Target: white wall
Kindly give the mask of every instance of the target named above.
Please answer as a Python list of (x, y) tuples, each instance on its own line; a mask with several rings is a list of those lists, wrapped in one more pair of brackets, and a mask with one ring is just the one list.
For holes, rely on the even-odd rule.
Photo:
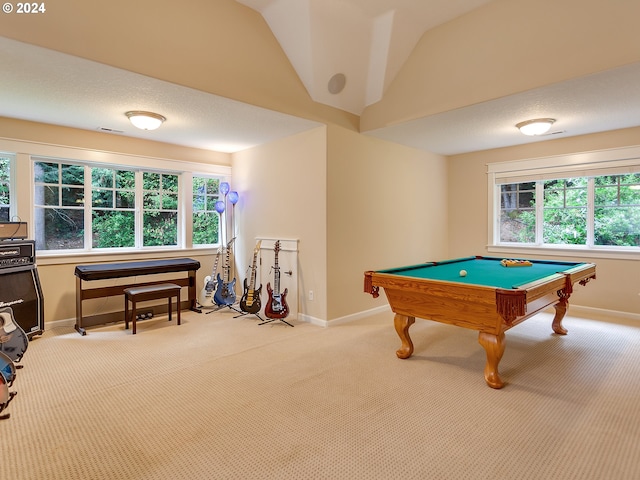
[[(299, 275), (298, 289), (300, 293), (298, 301), (300, 313), (314, 319), (326, 320), (327, 312), (326, 264), (327, 260), (326, 159), (326, 127), (319, 128), (234, 154), (232, 188), (239, 192), (240, 199), (236, 207), (238, 237), (236, 241), (236, 253), (237, 271), (243, 275), (252, 256), (256, 238), (299, 239), (298, 269)], [(314, 290), (314, 300), (310, 302), (304, 292)], [(267, 292), (263, 288), (263, 304)]]
[[(329, 125), (273, 143), (233, 154), (233, 187), (239, 191), (241, 200), (236, 208), (240, 235), (237, 241), (238, 272), (245, 271), (256, 237), (300, 239), (299, 269), (300, 275), (299, 292), (300, 314), (321, 322), (339, 320), (385, 304), (384, 297), (373, 299), (363, 291), (364, 271), (427, 261), (447, 257), (447, 171), (445, 158), (359, 134), (336, 125)], [(308, 299), (308, 290), (314, 290), (314, 301)]]
[(363, 292), (364, 271), (418, 263), (447, 257), (447, 169), (444, 157), (359, 134), (337, 126), (329, 127), (328, 176), (328, 239), (327, 272), (329, 301), (328, 320), (334, 320), (386, 304), (384, 295), (375, 300)]

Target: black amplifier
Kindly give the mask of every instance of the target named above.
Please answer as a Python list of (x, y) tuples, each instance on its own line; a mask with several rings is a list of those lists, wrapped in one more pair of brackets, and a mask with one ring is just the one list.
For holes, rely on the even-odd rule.
[(44, 314), (43, 297), (40, 285), (37, 269), (35, 265), (35, 240), (5, 240), (0, 242), (0, 308), (11, 308), (16, 321), (25, 332), (30, 340), (33, 335), (41, 334), (44, 329)]
[(35, 241), (31, 240), (25, 240), (15, 241), (7, 240), (5, 241), (0, 241), (0, 269), (10, 268), (14, 267), (34, 265), (35, 263)]

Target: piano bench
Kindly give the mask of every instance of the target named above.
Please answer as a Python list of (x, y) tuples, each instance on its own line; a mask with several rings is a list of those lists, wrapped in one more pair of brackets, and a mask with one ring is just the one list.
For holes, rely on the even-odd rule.
[[(136, 334), (136, 314), (137, 302), (160, 299), (164, 298), (168, 299), (168, 310), (169, 322), (172, 318), (172, 299), (176, 296), (177, 324), (181, 325), (180, 308), (180, 296), (181, 286), (170, 283), (159, 284), (136, 287), (131, 287), (124, 289), (125, 305), (125, 329), (129, 329), (129, 320), (132, 324), (132, 334)], [(133, 303), (130, 311), (129, 309), (129, 302)]]

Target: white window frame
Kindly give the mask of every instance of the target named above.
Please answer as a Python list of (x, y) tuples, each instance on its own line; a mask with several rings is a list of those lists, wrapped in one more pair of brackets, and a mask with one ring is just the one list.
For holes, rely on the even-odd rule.
[[(223, 235), (223, 229), (226, 228), (226, 222), (223, 221), (224, 217), (215, 210), (206, 210), (207, 212), (211, 212), (215, 211), (218, 216), (219, 233), (218, 244), (193, 244), (194, 248), (198, 248), (213, 247), (218, 248), (218, 246), (222, 244)], [(189, 202), (193, 207), (193, 178), (195, 177), (208, 179), (219, 178), (219, 176), (200, 174), (195, 173), (191, 175), (191, 182), (188, 189), (184, 190), (185, 194), (185, 198), (189, 198)], [(193, 232), (191, 230), (189, 236), (190, 241), (193, 242)], [(193, 227), (193, 210), (191, 213), (191, 219), (190, 226)], [(225, 197), (219, 193), (217, 197), (219, 200)], [(220, 182), (221, 184), (224, 180), (220, 178)]]
[[(500, 242), (499, 222), (500, 200), (500, 185), (507, 183), (519, 183), (573, 177), (585, 177), (634, 173), (640, 173), (640, 147), (624, 147), (622, 148), (596, 151), (487, 164), (488, 198), (488, 252), (512, 256), (537, 254), (549, 256), (611, 258), (640, 260), (640, 247), (627, 247), (567, 245), (522, 244)], [(542, 202), (538, 202), (536, 229), (541, 229)], [(542, 191), (536, 191), (536, 198), (541, 198)], [(589, 208), (593, 207), (592, 189)], [(593, 215), (588, 215), (588, 222), (593, 222)]]
[[(98, 249), (87, 251), (38, 251), (38, 264), (45, 265), (74, 263), (76, 264), (91, 261), (119, 261), (147, 258), (155, 258), (159, 252), (168, 256), (183, 256), (190, 251), (200, 254), (215, 253), (215, 248), (209, 245), (193, 245), (191, 225), (192, 207), (189, 195), (192, 189), (192, 175), (217, 176), (222, 181), (231, 182), (231, 166), (192, 162), (87, 149), (0, 138), (0, 151), (9, 155), (15, 155), (15, 169), (12, 169), (12, 194), (15, 193), (15, 211), (11, 214), (18, 216), (22, 222), (27, 222), (30, 238), (34, 238), (34, 182), (33, 159), (49, 159), (62, 162), (87, 164), (91, 166), (106, 166), (112, 168), (131, 168), (158, 172), (162, 171), (179, 175), (179, 192), (178, 247), (145, 247), (141, 249)], [(16, 188), (17, 185), (29, 185), (29, 188)]]
[(22, 221), (19, 217), (17, 213), (16, 202), (16, 184), (16, 155), (13, 153), (2, 151), (0, 149), (0, 154), (4, 157), (9, 159), (9, 181), (10, 185), (9, 200), (9, 221)]

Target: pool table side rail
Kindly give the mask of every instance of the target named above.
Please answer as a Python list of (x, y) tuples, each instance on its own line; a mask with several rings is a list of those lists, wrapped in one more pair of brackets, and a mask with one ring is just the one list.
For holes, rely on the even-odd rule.
[[(456, 325), (461, 327), (497, 333), (503, 329), (502, 317), (498, 313), (496, 307), (496, 288), (471, 284), (457, 284), (453, 282), (437, 280), (417, 280), (415, 278), (372, 272), (365, 272), (365, 292), (371, 294), (375, 297), (379, 295), (379, 288), (383, 288), (392, 311), (396, 314), (433, 320), (443, 323)], [(517, 290), (515, 294), (524, 297), (525, 293)], [(457, 288), (451, 288), (453, 284)]]
[(560, 276), (563, 278), (569, 278), (572, 285), (586, 278), (595, 278), (595, 264), (587, 263), (580, 263), (575, 266), (535, 280), (524, 284), (515, 285), (513, 289), (523, 289), (530, 290), (541, 284), (545, 284), (554, 277)]
[[(591, 279), (595, 279), (595, 264), (587, 264), (585, 263), (551, 275), (546, 276), (529, 283), (520, 285), (511, 289), (497, 289), (497, 296), (502, 297), (497, 299), (498, 310), (505, 318), (509, 318), (514, 314), (517, 316), (525, 315), (531, 304), (537, 300), (547, 295), (551, 291), (556, 292), (557, 300), (563, 298), (567, 298), (573, 293), (573, 285), (576, 283), (585, 284)], [(504, 299), (515, 296), (512, 292), (517, 292), (522, 291), (526, 292), (526, 301), (524, 305), (520, 304), (516, 305)], [(501, 304), (501, 300), (506, 301), (506, 304)], [(508, 319), (506, 323), (511, 323)], [(543, 308), (550, 305), (544, 305)]]

